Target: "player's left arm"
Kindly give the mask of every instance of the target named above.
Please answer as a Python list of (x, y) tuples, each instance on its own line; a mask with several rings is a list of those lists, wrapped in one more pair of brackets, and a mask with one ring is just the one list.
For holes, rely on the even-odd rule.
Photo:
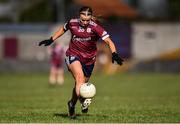
[(110, 38), (108, 33), (104, 30), (104, 28), (99, 25), (95, 23), (94, 26), (94, 28), (99, 37), (101, 37), (104, 42), (105, 40), (105, 42), (109, 47), (112, 53), (112, 63), (116, 62), (120, 65), (124, 64), (123, 63), (123, 60), (118, 54), (116, 50), (115, 44), (113, 42)]
[(105, 39), (104, 38), (105, 43), (109, 46), (112, 53), (116, 52), (116, 48), (112, 40), (108, 37)]
[(109, 47), (112, 53), (112, 60), (113, 64), (115, 60), (119, 65), (121, 65), (123, 64), (123, 60), (119, 55), (116, 50), (116, 48), (112, 40), (108, 37), (104, 39), (105, 42)]

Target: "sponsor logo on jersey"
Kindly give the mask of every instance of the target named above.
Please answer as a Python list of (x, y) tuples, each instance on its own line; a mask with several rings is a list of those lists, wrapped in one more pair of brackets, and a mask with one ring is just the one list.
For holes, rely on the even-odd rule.
[(76, 37), (76, 35), (73, 35), (73, 36), (72, 40), (75, 41), (85, 42), (86, 41), (91, 41), (91, 37), (83, 38)]

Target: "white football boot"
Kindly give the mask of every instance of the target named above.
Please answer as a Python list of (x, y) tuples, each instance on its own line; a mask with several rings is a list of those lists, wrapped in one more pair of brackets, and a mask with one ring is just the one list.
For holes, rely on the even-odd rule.
[(92, 99), (90, 98), (86, 98), (88, 99), (84, 99), (84, 100), (81, 104), (82, 113), (87, 113), (88, 111), (88, 107), (90, 106)]

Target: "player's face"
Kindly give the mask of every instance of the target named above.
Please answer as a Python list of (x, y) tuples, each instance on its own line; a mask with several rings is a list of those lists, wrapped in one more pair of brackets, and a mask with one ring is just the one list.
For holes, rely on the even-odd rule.
[(88, 16), (81, 14), (80, 15), (80, 21), (81, 25), (86, 27), (89, 23), (91, 19), (91, 15), (86, 15)]

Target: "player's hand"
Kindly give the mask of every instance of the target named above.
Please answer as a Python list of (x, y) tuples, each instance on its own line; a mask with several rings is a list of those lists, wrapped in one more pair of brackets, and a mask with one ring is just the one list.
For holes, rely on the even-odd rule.
[(112, 55), (112, 63), (117, 62), (117, 64), (122, 65), (124, 60), (115, 52), (113, 52)]
[(48, 46), (52, 44), (53, 42), (52, 36), (50, 39), (44, 40), (40, 42), (39, 41), (39, 46), (43, 45), (44, 43), (44, 46)]

